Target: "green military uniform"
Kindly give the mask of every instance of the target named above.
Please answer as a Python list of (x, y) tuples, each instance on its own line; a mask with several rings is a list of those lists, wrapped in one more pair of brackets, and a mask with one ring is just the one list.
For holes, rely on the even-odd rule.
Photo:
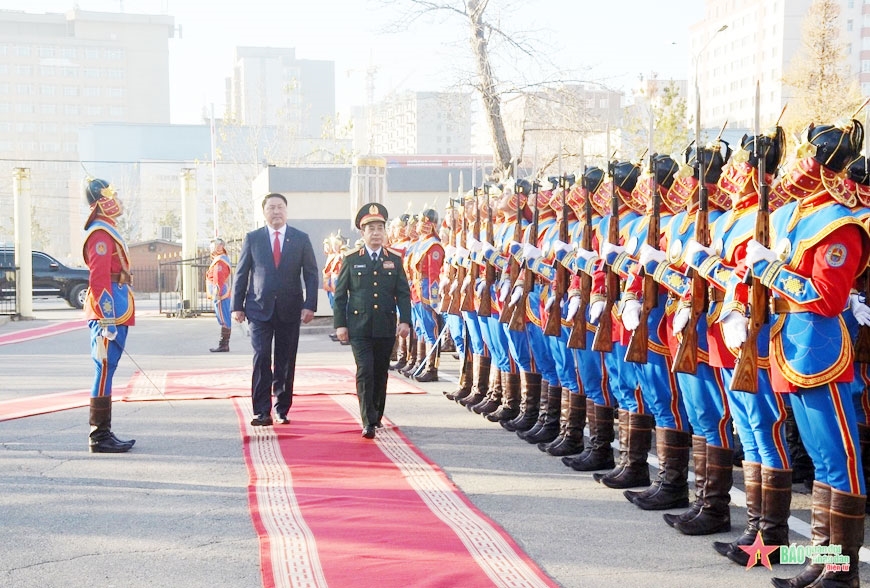
[[(334, 328), (347, 328), (352, 349), (357, 366), (356, 381), (363, 427), (374, 427), (379, 425), (384, 412), (390, 357), (395, 342), (397, 323), (410, 323), (410, 290), (400, 254), (385, 247), (381, 248), (377, 262), (370, 257), (366, 247), (362, 246), (345, 255), (336, 283), (334, 301)], [(386, 218), (386, 208), (382, 214)]]

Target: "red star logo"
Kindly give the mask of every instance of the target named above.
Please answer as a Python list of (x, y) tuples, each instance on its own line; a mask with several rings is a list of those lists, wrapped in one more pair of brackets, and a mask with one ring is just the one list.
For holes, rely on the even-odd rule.
[(749, 555), (749, 560), (747, 564), (746, 569), (752, 568), (760, 561), (763, 566), (772, 570), (772, 565), (769, 557), (771, 553), (779, 549), (779, 545), (769, 546), (765, 546), (760, 532), (758, 532), (755, 541), (750, 545), (746, 546), (740, 545), (739, 547)]

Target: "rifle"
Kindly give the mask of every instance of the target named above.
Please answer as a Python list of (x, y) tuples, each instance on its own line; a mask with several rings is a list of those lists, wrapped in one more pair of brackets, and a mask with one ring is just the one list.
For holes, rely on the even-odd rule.
[[(586, 349), (586, 337), (587, 325), (586, 314), (591, 295), (592, 281), (592, 276), (581, 270), (580, 275), (580, 304), (573, 318), (573, 323), (567, 344), (568, 348)], [(585, 168), (581, 186), (584, 196), (584, 213), (582, 235), (580, 241), (580, 247), (588, 251), (592, 249), (592, 216), (591, 195), (585, 183)]]
[[(607, 266), (605, 281), (605, 306), (602, 312), (593, 341), (593, 351), (608, 352), (612, 351), (612, 309), (618, 300), (620, 292), (620, 285), (618, 272), (612, 266)], [(611, 180), (611, 212), (608, 227), (608, 242), (613, 245), (619, 245), (619, 198), (617, 193), (615, 173), (616, 161), (611, 159), (608, 163), (608, 170)], [(586, 207), (591, 206), (587, 195)], [(589, 237), (591, 245), (591, 234)]]
[[(649, 333), (648, 319), (651, 312), (658, 304), (658, 284), (655, 280), (653, 275), (643, 272), (643, 300), (638, 327), (632, 332), (626, 351), (625, 360), (635, 363), (643, 363), (647, 362)], [(651, 153), (650, 157), (651, 209), (648, 222), (646, 244), (658, 250), (660, 237), (660, 198), (656, 172), (655, 154)]]
[[(516, 186), (515, 191), (517, 206), (516, 204), (515, 224), (512, 241), (519, 242), (522, 238), (522, 215), (520, 197), (522, 191), (520, 187)], [(513, 255), (508, 255), (508, 280), (510, 285), (508, 292), (510, 293), (516, 285), (520, 271), (520, 265)], [(499, 318), (499, 323), (509, 324), (512, 317), (509, 307), (506, 300)]]
[[(763, 324), (768, 321), (768, 309), (769, 291), (761, 282), (760, 278), (752, 275), (747, 267), (747, 277), (751, 275), (749, 296), (750, 314), (747, 337), (739, 352), (732, 380), (732, 390), (756, 393), (758, 389), (758, 337)], [(765, 159), (770, 146), (768, 137), (762, 137), (760, 133), (760, 83), (757, 81), (755, 111), (755, 136), (752, 148), (757, 159), (758, 183), (758, 208), (756, 219), (754, 239), (766, 247), (769, 247), (769, 200), (766, 179)]]
[[(460, 307), (463, 312), (473, 312), (476, 310), (474, 305), (475, 285), (475, 279), (478, 274), (478, 266), (472, 262), (466, 272), (466, 278), (460, 283), (461, 287), (467, 280), (468, 284), (463, 289), (461, 296), (461, 302)], [(472, 237), (479, 241), (480, 237), (480, 213), (478, 207), (477, 188), (472, 187), (474, 215), (474, 220), (472, 226)], [(471, 257), (471, 251), (468, 256)]]
[[(448, 313), (452, 315), (461, 316), (461, 305), (462, 293), (454, 291), (451, 297), (450, 304), (448, 308)], [(462, 213), (461, 228), (461, 233), (457, 233), (456, 238), (456, 247), (460, 248), (459, 239), (459, 235), (462, 235), (463, 246), (466, 244), (467, 226), (467, 216), (464, 209), (464, 201), (461, 209)], [(454, 283), (458, 287), (464, 282), (467, 271), (465, 265), (460, 263), (457, 267), (455, 282), (451, 283), (451, 290)]]
[[(560, 337), (562, 324), (561, 317), (561, 308), (560, 303), (567, 292), (569, 279), (567, 268), (555, 261), (556, 275), (554, 292), (555, 300), (548, 312), (546, 322), (544, 326), (544, 335)], [(561, 220), (559, 230), (559, 240), (565, 243), (569, 242), (568, 214), (567, 201), (568, 177), (560, 174), (559, 181), (561, 192)]]
[[(533, 288), (535, 277), (533, 272), (527, 266), (529, 265), (524, 263), (525, 266), (522, 295), (513, 307), (510, 319), (509, 329), (515, 331), (525, 331), (525, 320), (527, 301), (529, 294)], [(537, 197), (540, 184), (536, 179), (533, 183), (532, 193), (529, 197), (530, 202), (534, 201), (533, 220), (528, 235), (528, 243), (535, 245), (537, 241), (538, 226), (539, 220), (539, 209), (537, 205)]]
[[(491, 287), (495, 280), (495, 268), (490, 262), (485, 265), (484, 286), (481, 295), (478, 312), (478, 316), (485, 317), (490, 317), (492, 313), (492, 304)], [(485, 242), (491, 245), (494, 243), (494, 233), (493, 218), (491, 206), (490, 189), (490, 185), (485, 183), (484, 188), (485, 204), (487, 211), (487, 225), (486, 229)]]
[[(451, 284), (456, 280), (457, 266), (451, 263), (448, 268), (447, 273), (447, 285), (442, 292), (442, 300), (440, 308), (447, 312), (452, 304), (452, 299), (453, 295), (451, 291)], [(451, 216), (451, 221), (450, 233), (448, 239), (448, 245), (455, 250), (456, 244), (456, 211), (452, 197), (448, 198), (448, 210)]]
[[(860, 325), (854, 346), (855, 362), (866, 364), (870, 363), (870, 326)], [(865, 174), (870, 174), (870, 139), (870, 133), (865, 132), (865, 143), (864, 147), (865, 165)], [(863, 275), (863, 282), (864, 286), (863, 291), (865, 298), (870, 294), (870, 269), (866, 269)], [(868, 111), (864, 129), (870, 129), (870, 111)]]

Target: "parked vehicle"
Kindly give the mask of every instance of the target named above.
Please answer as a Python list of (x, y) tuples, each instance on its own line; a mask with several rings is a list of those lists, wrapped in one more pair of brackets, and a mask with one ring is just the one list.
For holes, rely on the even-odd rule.
[[(34, 297), (60, 297), (67, 301), (73, 308), (83, 308), (89, 282), (89, 270), (85, 269), (68, 267), (46, 253), (38, 251), (32, 251), (32, 272), (33, 280), (32, 289)], [(10, 247), (0, 247), (0, 268), (14, 268), (14, 250)], [(4, 272), (0, 271), (0, 297), (14, 296), (15, 289), (13, 284), (9, 283)]]

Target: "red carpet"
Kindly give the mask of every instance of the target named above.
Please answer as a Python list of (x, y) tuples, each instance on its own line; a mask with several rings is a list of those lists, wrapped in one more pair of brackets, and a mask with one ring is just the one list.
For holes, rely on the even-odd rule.
[(43, 327), (34, 328), (0, 335), (0, 345), (19, 343), (48, 336), (60, 334), (76, 330), (83, 329), (87, 323), (84, 319), (77, 319), (48, 325)]
[(293, 401), (290, 426), (252, 427), (248, 424), (252, 416), (250, 403), (240, 399), (235, 402), (245, 446), (245, 456), (250, 476), (249, 497), (254, 525), (260, 539), (263, 585), (267, 587), (376, 585), (390, 587), (540, 587), (556, 585), (526, 556), (506, 533), (489, 520), (461, 494), (437, 466), (428, 460), (387, 420), (374, 441), (361, 439), (356, 396), (303, 396)]
[[(117, 401), (142, 401), (216, 399), (240, 397), (250, 398), (251, 366), (241, 368), (167, 371), (163, 370), (152, 370), (145, 374), (139, 371), (133, 374), (125, 387), (116, 380), (113, 398)], [(86, 389), (0, 401), (0, 422), (13, 419), (88, 406), (90, 390)], [(329, 394), (351, 394), (355, 396), (355, 367), (297, 366), (293, 395)], [(398, 376), (391, 376), (388, 389), (389, 394), (424, 393), (409, 380)]]

